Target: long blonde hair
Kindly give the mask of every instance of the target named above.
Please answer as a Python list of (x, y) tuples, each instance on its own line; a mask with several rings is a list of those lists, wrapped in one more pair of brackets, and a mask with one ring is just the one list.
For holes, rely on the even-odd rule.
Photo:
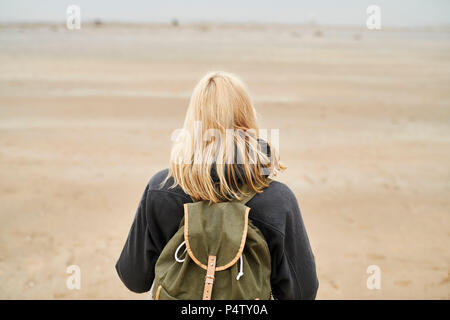
[[(172, 187), (179, 186), (189, 195), (196, 200), (208, 200), (213, 203), (236, 199), (240, 199), (248, 194), (248, 188), (260, 194), (263, 188), (268, 187), (267, 178), (286, 168), (279, 161), (277, 150), (267, 141), (260, 139), (255, 110), (252, 105), (244, 83), (233, 74), (222, 72), (211, 72), (202, 78), (193, 91), (187, 111), (183, 128), (176, 133), (170, 159), (169, 173), (164, 183), (171, 177), (175, 178)], [(261, 149), (265, 144), (270, 151)], [(246, 192), (241, 186), (248, 186)]]

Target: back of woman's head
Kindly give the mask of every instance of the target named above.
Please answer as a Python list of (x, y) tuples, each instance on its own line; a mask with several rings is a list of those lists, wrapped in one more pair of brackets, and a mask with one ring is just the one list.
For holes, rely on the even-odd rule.
[(234, 199), (239, 199), (247, 194), (243, 189), (244, 184), (259, 194), (267, 184), (267, 177), (285, 168), (280, 164), (277, 151), (266, 141), (261, 139), (255, 112), (245, 86), (242, 81), (232, 74), (221, 72), (211, 72), (202, 78), (195, 88), (192, 94), (183, 127), (176, 135), (172, 150), (168, 178), (174, 177), (174, 186), (178, 185), (195, 200), (208, 200), (212, 202), (219, 202)]

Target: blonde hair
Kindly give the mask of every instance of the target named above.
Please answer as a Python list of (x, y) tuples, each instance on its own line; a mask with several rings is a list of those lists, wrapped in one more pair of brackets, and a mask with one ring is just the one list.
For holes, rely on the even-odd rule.
[[(261, 194), (263, 188), (268, 186), (267, 177), (287, 168), (279, 162), (278, 153), (268, 142), (264, 141), (270, 149), (269, 154), (262, 150), (256, 118), (256, 113), (243, 82), (233, 74), (221, 72), (211, 72), (202, 78), (193, 91), (187, 111), (183, 127), (177, 134), (172, 148), (168, 175), (164, 183), (171, 177), (175, 178), (172, 188), (178, 185), (189, 195), (196, 200), (208, 200), (213, 203), (242, 198), (248, 195), (249, 189)], [(247, 191), (241, 187), (247, 185)]]

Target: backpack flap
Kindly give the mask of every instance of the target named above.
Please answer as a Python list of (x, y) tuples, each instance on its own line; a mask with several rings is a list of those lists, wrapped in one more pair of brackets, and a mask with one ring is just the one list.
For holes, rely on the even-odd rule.
[(189, 203), (184, 205), (185, 214), (184, 219), (184, 237), (187, 251), (191, 259), (199, 266), (207, 271), (208, 260), (210, 256), (216, 256), (215, 267), (215, 271), (221, 271), (230, 267), (236, 263), (240, 257), (244, 248), (248, 229), (248, 216), (250, 208), (239, 202), (230, 202), (216, 203), (211, 205), (207, 202), (202, 201), (194, 203)]

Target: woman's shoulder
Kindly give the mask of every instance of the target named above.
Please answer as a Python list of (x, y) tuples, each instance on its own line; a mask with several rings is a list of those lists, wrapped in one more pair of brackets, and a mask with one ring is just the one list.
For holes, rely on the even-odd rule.
[(293, 192), (286, 184), (278, 181), (272, 181), (268, 187), (261, 193), (254, 196), (247, 204), (251, 208), (250, 217), (254, 222), (258, 222), (271, 227), (269, 228), (274, 229), (283, 234), (287, 224), (295, 217), (300, 217), (300, 212), (295, 194)]
[(263, 190), (263, 193), (259, 194), (255, 197), (262, 200), (271, 201), (283, 202), (287, 201), (289, 202), (295, 200), (296, 202), (296, 198), (294, 192), (285, 184), (281, 182), (276, 180), (272, 180), (268, 187)]
[(148, 185), (149, 190), (156, 190), (167, 189), (171, 184), (170, 178), (166, 183), (163, 184), (163, 183), (167, 177), (168, 173), (168, 169), (167, 168), (159, 171), (150, 178)]
[(182, 190), (180, 186), (173, 186), (174, 181), (172, 177), (167, 178), (169, 172), (167, 168), (159, 171), (151, 177), (148, 183), (147, 188), (147, 193), (152, 194), (154, 199), (158, 199), (162, 197), (162, 198), (167, 199), (167, 197), (163, 196), (164, 194), (172, 196), (182, 197), (187, 200), (192, 201), (190, 197)]

